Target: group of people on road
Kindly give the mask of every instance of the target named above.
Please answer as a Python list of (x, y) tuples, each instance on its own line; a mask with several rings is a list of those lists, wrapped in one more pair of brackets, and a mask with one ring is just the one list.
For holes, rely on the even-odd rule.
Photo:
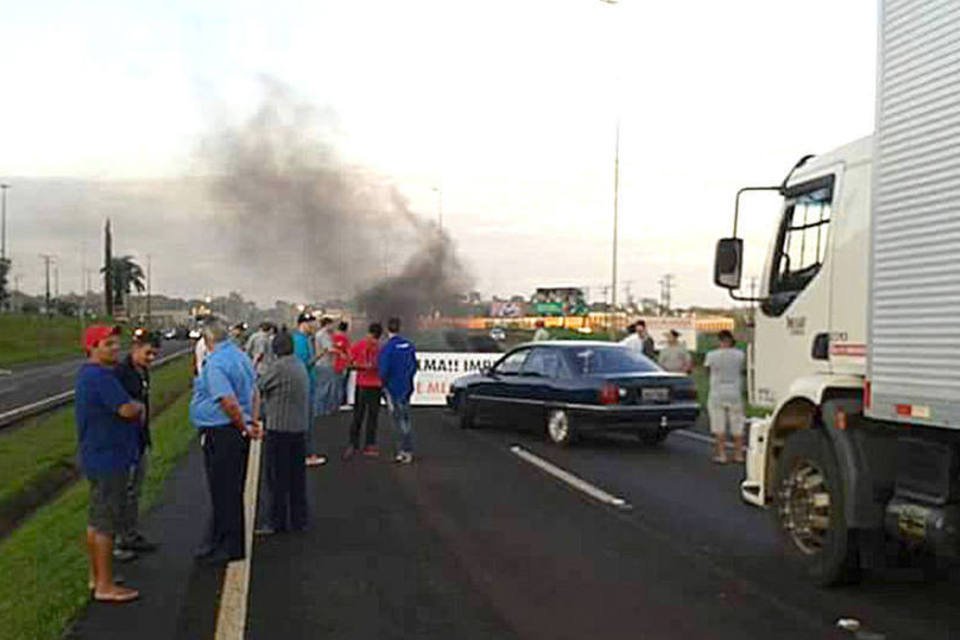
[(133, 561), (139, 554), (155, 550), (157, 545), (146, 538), (139, 529), (139, 505), (151, 447), (150, 429), (149, 369), (159, 353), (160, 337), (142, 328), (133, 332), (129, 353), (121, 359), (121, 331), (119, 327), (92, 325), (84, 330), (82, 343), (87, 359), (78, 372), (75, 389), (75, 413), (80, 468), (89, 481), (89, 499), (86, 544), (89, 561), (89, 587), (92, 598), (97, 601), (115, 603), (129, 602), (139, 597), (139, 591), (117, 584), (122, 581), (113, 573), (113, 561)]
[[(719, 464), (727, 464), (727, 431), (733, 437), (733, 462), (743, 463), (743, 436), (745, 421), (742, 378), (746, 360), (744, 352), (736, 348), (733, 334), (727, 330), (721, 330), (717, 335), (719, 347), (705, 354), (704, 367), (710, 371), (710, 390), (707, 406), (714, 443), (713, 461)], [(665, 371), (688, 375), (693, 371), (694, 363), (688, 348), (679, 341), (680, 334), (674, 329), (665, 333), (666, 345), (657, 352), (653, 338), (648, 332), (645, 321), (640, 319), (632, 325), (628, 336), (620, 343), (658, 363)]]
[[(306, 468), (323, 465), (328, 459), (317, 451), (313, 434), (319, 420), (338, 411), (346, 399), (348, 373), (356, 371), (354, 411), (343, 459), (348, 461), (358, 452), (367, 457), (378, 457), (377, 418), (383, 396), (398, 434), (395, 461), (404, 465), (413, 462), (413, 442), (409, 408), (417, 365), (414, 345), (400, 335), (401, 323), (397, 317), (388, 320), (386, 341), (381, 323), (371, 323), (364, 338), (350, 345), (347, 322), (337, 323), (305, 311), (298, 316), (294, 330), (265, 323), (243, 344), (217, 321), (207, 322), (203, 329), (205, 360), (200, 360), (190, 410), (191, 421), (200, 434), (213, 513), (205, 540), (198, 553), (200, 562), (218, 564), (244, 558), (243, 492), (249, 440), (263, 438), (267, 504), (265, 520), (256, 531), (263, 536), (307, 527)], [(359, 438), (365, 420), (366, 432), (362, 449)]]

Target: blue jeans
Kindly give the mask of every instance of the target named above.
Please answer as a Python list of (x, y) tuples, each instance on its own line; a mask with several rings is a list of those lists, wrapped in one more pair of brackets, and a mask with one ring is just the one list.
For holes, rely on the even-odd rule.
[(410, 413), (410, 399), (400, 400), (396, 399), (386, 390), (385, 394), (388, 406), (395, 430), (399, 437), (400, 441), (399, 452), (413, 453), (413, 440), (412, 427)]

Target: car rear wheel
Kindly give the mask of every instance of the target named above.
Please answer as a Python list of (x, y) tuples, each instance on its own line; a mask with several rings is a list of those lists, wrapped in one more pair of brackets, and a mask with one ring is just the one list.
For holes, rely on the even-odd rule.
[(788, 437), (778, 464), (774, 513), (777, 518), (787, 556), (816, 583), (822, 586), (854, 582), (860, 577), (858, 533), (848, 528), (844, 516), (844, 493), (839, 468), (826, 435), (814, 428), (792, 434)]
[(547, 419), (546, 430), (548, 438), (555, 444), (562, 446), (568, 446), (574, 442), (576, 434), (575, 430), (568, 412), (562, 409), (552, 409), (547, 411)]

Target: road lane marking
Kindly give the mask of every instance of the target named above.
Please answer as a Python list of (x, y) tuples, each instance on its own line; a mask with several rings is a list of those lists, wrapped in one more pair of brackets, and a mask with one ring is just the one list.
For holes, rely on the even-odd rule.
[(244, 493), (245, 529), (245, 559), (228, 563), (224, 577), (221, 599), (218, 611), (215, 635), (215, 640), (242, 640), (245, 636), (249, 595), (250, 571), (253, 553), (253, 535), (256, 517), (261, 455), (261, 440), (253, 440), (250, 444), (246, 480)]
[(511, 452), (527, 462), (534, 465), (570, 486), (603, 503), (622, 509), (629, 509), (632, 507), (624, 499), (613, 495), (591, 484), (577, 476), (528, 451), (518, 445), (514, 445), (510, 447)]

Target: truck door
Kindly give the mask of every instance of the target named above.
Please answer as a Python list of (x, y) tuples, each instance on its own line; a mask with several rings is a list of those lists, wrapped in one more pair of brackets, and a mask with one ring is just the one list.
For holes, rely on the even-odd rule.
[(827, 360), (814, 360), (812, 353), (815, 340), (820, 334), (829, 334), (830, 268), (828, 248), (834, 189), (838, 174), (834, 172), (797, 181), (785, 190), (783, 208), (778, 232), (767, 262), (764, 284), (766, 300), (762, 303), (756, 326), (755, 383), (756, 397), (751, 399), (755, 404), (772, 408), (782, 399), (795, 379), (828, 368)]

